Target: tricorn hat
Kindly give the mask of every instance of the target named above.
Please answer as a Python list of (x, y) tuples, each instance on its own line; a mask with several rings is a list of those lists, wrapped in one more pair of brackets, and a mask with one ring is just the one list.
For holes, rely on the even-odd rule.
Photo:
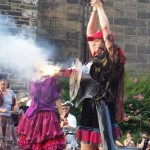
[(62, 106), (70, 106), (71, 107), (75, 105), (71, 102), (69, 101), (65, 101), (67, 102), (62, 103)]

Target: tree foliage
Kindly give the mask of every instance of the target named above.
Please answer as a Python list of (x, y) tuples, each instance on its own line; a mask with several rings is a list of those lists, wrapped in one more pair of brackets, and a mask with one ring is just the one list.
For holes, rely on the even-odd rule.
[(124, 135), (128, 129), (129, 130), (134, 134), (134, 136), (136, 142), (139, 137), (141, 132), (145, 132), (150, 133), (150, 74), (148, 73), (146, 73), (142, 74), (142, 73), (131, 75), (133, 74), (126, 73), (125, 78), (125, 83), (124, 96), (125, 94), (124, 101), (125, 120), (124, 122), (120, 124), (120, 126), (123, 132)]

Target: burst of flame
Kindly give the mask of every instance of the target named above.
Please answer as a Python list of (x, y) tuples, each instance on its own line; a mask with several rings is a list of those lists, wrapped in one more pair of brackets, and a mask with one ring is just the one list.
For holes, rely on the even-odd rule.
[(60, 67), (51, 65), (48, 65), (44, 67), (42, 71), (43, 71), (43, 75), (48, 75), (52, 76), (59, 73), (60, 71)]

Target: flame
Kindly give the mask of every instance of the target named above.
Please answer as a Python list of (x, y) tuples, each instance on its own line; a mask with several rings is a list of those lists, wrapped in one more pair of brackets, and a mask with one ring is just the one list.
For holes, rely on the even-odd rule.
[(43, 73), (43, 75), (48, 75), (52, 76), (60, 73), (60, 67), (51, 65), (46, 65), (48, 66), (43, 67), (42, 71)]

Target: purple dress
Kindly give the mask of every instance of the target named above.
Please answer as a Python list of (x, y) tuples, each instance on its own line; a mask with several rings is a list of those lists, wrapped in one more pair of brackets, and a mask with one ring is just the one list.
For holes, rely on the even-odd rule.
[(21, 149), (40, 150), (63, 150), (65, 146), (64, 137), (63, 133), (60, 127), (55, 108), (55, 100), (59, 98), (60, 96), (60, 86), (56, 78), (54, 77), (44, 77), (42, 80), (34, 82), (35, 81), (31, 81), (30, 86), (30, 96), (32, 99), (31, 105), (21, 119), (18, 126), (17, 131), (19, 135), (19, 139), (18, 144)]

